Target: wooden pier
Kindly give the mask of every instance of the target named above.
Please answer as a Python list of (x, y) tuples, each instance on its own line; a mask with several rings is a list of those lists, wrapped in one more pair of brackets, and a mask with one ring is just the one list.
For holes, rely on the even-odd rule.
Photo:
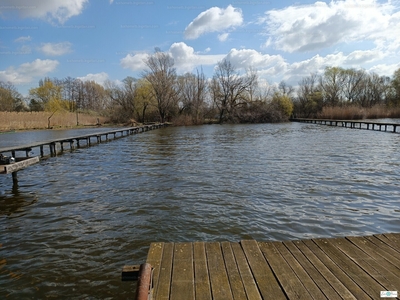
[[(203, 299), (246, 299), (250, 300), (275, 299), (381, 299), (381, 292), (397, 292), (400, 297), (400, 233), (389, 233), (370, 236), (334, 238), (319, 238), (304, 240), (277, 242), (258, 242), (254, 240), (247, 240), (236, 242), (152, 243), (148, 252), (147, 263), (143, 265), (139, 278), (136, 299), (170, 299), (174, 300)], [(122, 279), (133, 270), (125, 266)]]
[(344, 120), (320, 119), (312, 119), (298, 118), (294, 118), (289, 121), (296, 122), (318, 124), (331, 126), (335, 126), (348, 128), (368, 130), (396, 133), (400, 133), (400, 123), (384, 123), (368, 121)]
[[(44, 147), (48, 146), (51, 157), (58, 155), (57, 147), (62, 152), (68, 149), (71, 151), (75, 149), (74, 143), (76, 142), (76, 149), (85, 146), (90, 146), (94, 143), (100, 144), (102, 142), (107, 142), (114, 139), (151, 130), (168, 126), (167, 122), (158, 124), (153, 124), (107, 131), (60, 139), (43, 142), (34, 143), (27, 145), (0, 148), (0, 154), (8, 153), (17, 160), (15, 163), (4, 165), (0, 165), (0, 174), (5, 174), (12, 173), (16, 181), (16, 176), (15, 172), (39, 161), (39, 156), (35, 157), (30, 157), (30, 152), (35, 148), (39, 148), (40, 152), (40, 157), (46, 157)], [(17, 152), (25, 152), (25, 157), (17, 156)], [(68, 147), (64, 147), (66, 143)]]
[(26, 153), (26, 157), (29, 157), (29, 153), (35, 148), (39, 147), (40, 151), (41, 157), (44, 157), (44, 147), (48, 145), (51, 156), (55, 156), (57, 153), (56, 148), (59, 143), (61, 151), (64, 151), (64, 144), (68, 144), (70, 150), (74, 149), (74, 142), (76, 142), (78, 148), (82, 146), (81, 141), (85, 141), (86, 146), (91, 146), (94, 138), (95, 143), (108, 142), (111, 136), (115, 139), (121, 137), (126, 136), (159, 128), (168, 126), (167, 124), (161, 123), (157, 124), (145, 125), (137, 127), (122, 128), (120, 129), (103, 132), (93, 133), (80, 136), (66, 138), (53, 140), (44, 142), (35, 143), (27, 145), (11, 147), (0, 148), (0, 153), (11, 153), (12, 157), (16, 157), (16, 152), (18, 151)]

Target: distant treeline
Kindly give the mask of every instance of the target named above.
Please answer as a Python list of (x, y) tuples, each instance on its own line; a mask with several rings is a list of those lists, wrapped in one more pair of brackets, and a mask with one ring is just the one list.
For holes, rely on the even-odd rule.
[(11, 83), (0, 82), (0, 111), (47, 111), (52, 113), (61, 112), (92, 112), (105, 117), (116, 123), (137, 122), (169, 121), (178, 125), (201, 124), (208, 122), (256, 123), (261, 122), (278, 122), (288, 120), (291, 116), (300, 117), (336, 117), (347, 111), (347, 118), (361, 118), (369, 116), (367, 112), (374, 111), (376, 117), (388, 116), (393, 118), (400, 110), (400, 68), (390, 78), (361, 70), (327, 67), (322, 75), (312, 74), (299, 82), (296, 89), (282, 81), (279, 85), (262, 85), (258, 79), (258, 72), (254, 69), (249, 69), (242, 73), (235, 68), (229, 60), (224, 59), (217, 64), (212, 78), (206, 78), (202, 70), (177, 76), (172, 57), (156, 48), (156, 52), (145, 61), (147, 69), (143, 71), (141, 78), (126, 77), (120, 85), (109, 80), (103, 86), (93, 81), (84, 81), (69, 77), (63, 79), (47, 78), (40, 80), (38, 87), (30, 89), (29, 96), (24, 98)]

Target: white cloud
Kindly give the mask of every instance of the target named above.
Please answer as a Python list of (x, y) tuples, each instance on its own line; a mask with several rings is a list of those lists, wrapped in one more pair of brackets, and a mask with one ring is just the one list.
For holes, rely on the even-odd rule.
[(29, 36), (22, 36), (14, 40), (14, 42), (21, 43), (27, 42), (32, 40), (33, 39)]
[(146, 53), (138, 53), (136, 54), (129, 54), (125, 57), (120, 60), (120, 62), (121, 66), (125, 69), (132, 69), (130, 70), (135, 71), (144, 70), (146, 67), (145, 60), (150, 56)]
[(242, 25), (243, 21), (242, 11), (238, 8), (235, 8), (230, 5), (225, 9), (217, 7), (213, 7), (201, 13), (186, 27), (184, 32), (185, 38), (190, 39), (196, 39), (202, 35), (209, 32), (221, 32), (229, 28)]
[(214, 65), (225, 56), (223, 55), (206, 55), (196, 54), (193, 48), (189, 46), (182, 42), (178, 43), (175, 43), (170, 46), (169, 52), (173, 58), (178, 72), (189, 72), (199, 66), (206, 65)]
[(218, 37), (219, 41), (223, 42), (226, 41), (229, 35), (229, 33), (222, 33), (224, 34), (219, 34)]
[(55, 70), (59, 63), (59, 62), (55, 60), (51, 60), (45, 59), (47, 60), (36, 59), (35, 61), (28, 63), (21, 64), (18, 68), (10, 67), (5, 70), (0, 71), (0, 81), (9, 81), (14, 84), (27, 83), (31, 82), (34, 78), (38, 77), (42, 77)]
[(349, 65), (359, 65), (371, 62), (382, 59), (385, 55), (382, 51), (376, 49), (374, 50), (356, 50), (349, 54), (346, 58), (344, 62), (344, 64)]
[(105, 85), (104, 84), (109, 78), (108, 74), (104, 72), (100, 72), (102, 73), (96, 73), (94, 74), (90, 73), (85, 76), (81, 77), (77, 77), (77, 79), (79, 79), (82, 81), (93, 81), (101, 85)]
[(233, 47), (226, 57), (235, 67), (240, 68), (246, 69), (250, 67), (260, 69), (267, 69), (274, 72), (279, 73), (283, 72), (285, 69), (287, 64), (284, 60), (282, 56), (276, 55), (263, 54), (255, 50), (251, 49), (242, 49), (238, 50)]
[(388, 64), (383, 64), (375, 65), (367, 71), (376, 73), (381, 76), (387, 76), (391, 77), (394, 73), (394, 72), (400, 68), (400, 63), (395, 63), (397, 64), (392, 64), (386, 65)]
[[(174, 65), (177, 69), (178, 72), (189, 72), (199, 66), (204, 65), (214, 65), (226, 55), (205, 55), (196, 53), (193, 48), (187, 45), (183, 42), (172, 44), (168, 52), (174, 60)], [(145, 60), (150, 56), (146, 53), (139, 53), (137, 54), (129, 54), (120, 61), (121, 66), (124, 68), (128, 68), (134, 71), (146, 70)]]
[(72, 44), (68, 42), (62, 42), (60, 43), (43, 43), (41, 47), (40, 46), (40, 51), (41, 51), (45, 54), (51, 56), (58, 56), (63, 55), (67, 53), (71, 52), (71, 48)]
[(266, 44), (269, 45), (273, 44), (276, 48), (288, 52), (304, 52), (317, 50), (329, 47), (341, 43), (348, 43), (356, 41), (371, 41), (380, 47), (391, 47), (395, 41), (399, 46), (398, 29), (400, 18), (399, 13), (395, 13), (395, 8), (390, 1), (382, 4), (374, 0), (345, 0), (343, 1), (332, 1), (328, 4), (324, 2), (316, 2), (310, 5), (292, 6), (279, 10), (273, 10), (266, 12), (266, 16), (260, 19), (259, 22), (267, 25), (265, 31), (269, 34), (269, 39)]
[(88, 3), (88, 0), (3, 0), (1, 4), (0, 10), (0, 14), (8, 14), (11, 12), (15, 12), (22, 18), (37, 18), (44, 19), (50, 22), (54, 22), (55, 21), (62, 24), (67, 20), (72, 17), (80, 14), (83, 10), (86, 3)]

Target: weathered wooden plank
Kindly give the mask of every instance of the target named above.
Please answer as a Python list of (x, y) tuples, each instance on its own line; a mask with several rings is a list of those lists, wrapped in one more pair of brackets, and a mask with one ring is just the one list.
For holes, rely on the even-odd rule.
[(380, 247), (363, 237), (346, 237), (347, 240), (369, 255), (370, 256), (385, 268), (389, 270), (393, 273), (396, 274), (400, 273), (400, 256), (397, 258), (386, 252), (380, 248)]
[[(296, 275), (292, 267), (285, 259), (282, 254), (278, 249), (281, 243), (279, 242), (259, 242), (259, 247), (261, 251), (271, 267), (280, 284), (284, 290), (289, 299), (313, 299), (313, 298)], [(320, 292), (319, 299), (325, 299), (324, 295)], [(306, 274), (307, 278), (309, 276)]]
[(398, 252), (395, 250), (390, 246), (383, 242), (379, 239), (373, 236), (365, 236), (364, 238), (372, 244), (376, 246), (379, 250), (379, 252), (383, 252), (388, 259), (388, 260), (393, 261), (393, 259), (397, 260), (400, 259)]
[(398, 239), (396, 235), (392, 234), (393, 235), (387, 234), (388, 235), (378, 234), (374, 235), (374, 236), (383, 242), (392, 247), (395, 251), (399, 252), (399, 256), (400, 254), (400, 239)]
[(384, 287), (376, 282), (372, 277), (350, 259), (345, 254), (335, 247), (332, 244), (328, 239), (312, 239), (333, 261), (351, 278), (372, 298), (379, 296), (379, 291), (384, 290)]
[(171, 292), (170, 299), (183, 300), (194, 299), (194, 277), (193, 258), (193, 254), (192, 243), (176, 243), (174, 248), (173, 269), (172, 273)]
[[(343, 288), (339, 285), (337, 281), (341, 282), (352, 295), (358, 300), (371, 299), (350, 277), (337, 266), (335, 262), (329, 257), (311, 240), (303, 240), (302, 242), (307, 246), (310, 252), (306, 252), (303, 247), (299, 248), (304, 253), (315, 255), (323, 264), (337, 279), (330, 281), (333, 287), (337, 290), (340, 295), (342, 295)], [(321, 267), (320, 273), (328, 279), (331, 277), (329, 273), (324, 272)], [(298, 244), (295, 245), (299, 246)]]
[(279, 242), (274, 242), (273, 244), (280, 253), (287, 263), (292, 269), (299, 279), (302, 284), (311, 296), (315, 299), (322, 299), (326, 298), (326, 297), (312, 279), (302, 266), (288, 249), (283, 243)]
[[(384, 233), (386, 234), (381, 234), (386, 237), (390, 240), (394, 240), (398, 246), (399, 244), (400, 246), (400, 233)], [(377, 236), (376, 234), (375, 236)], [(381, 236), (380, 234), (379, 236)]]
[(206, 244), (206, 252), (209, 272), (210, 278), (212, 295), (212, 299), (219, 300), (225, 300), (234, 299), (231, 291), (227, 273), (225, 267), (224, 261), (221, 249), (219, 243), (215, 242), (211, 242)]
[(153, 271), (153, 286), (152, 295), (155, 296), (155, 293), (157, 289), (157, 286), (156, 286), (159, 282), (160, 266), (162, 259), (164, 243), (160, 242), (153, 242), (155, 243), (151, 243), (149, 248), (147, 257), (146, 262), (150, 264), (154, 270)]
[(172, 269), (174, 253), (174, 243), (165, 243), (163, 250), (162, 261), (159, 267), (159, 273), (157, 289), (154, 292), (154, 299), (169, 299), (172, 273)]
[(222, 242), (221, 245), (222, 252), (224, 257), (225, 265), (231, 289), (233, 295), (233, 299), (238, 300), (245, 300), (247, 299), (243, 284), (237, 266), (236, 262), (231, 246), (229, 242)]
[[(298, 262), (304, 269), (311, 278), (316, 285), (320, 288), (323, 293), (325, 297), (331, 300), (338, 300), (343, 298), (339, 296), (337, 291), (331, 286), (328, 280), (334, 281), (334, 284), (340, 284), (342, 289), (342, 294), (347, 299), (351, 298), (351, 294), (332, 274), (315, 256), (310, 255), (310, 251), (306, 246), (302, 247), (308, 249), (307, 256), (296, 247), (297, 241), (288, 241), (283, 243)], [(328, 273), (329, 275), (327, 280), (321, 273)], [(312, 294), (314, 293), (310, 291)]]
[[(14, 162), (15, 163), (4, 165), (0, 165), (0, 169), (0, 173), (3, 173), (8, 174), (19, 170), (34, 164), (39, 162), (39, 160), (40, 160), (38, 156), (34, 157), (29, 158)], [(3, 172), (1, 169), (1, 168), (3, 168)]]
[(389, 270), (383, 267), (382, 266), (380, 261), (378, 262), (377, 258), (378, 256), (372, 257), (362, 251), (348, 240), (341, 238), (340, 239), (336, 238), (337, 239), (330, 239), (330, 242), (334, 245), (361, 267), (366, 272), (373, 278), (377, 281), (386, 289), (383, 290), (396, 290), (397, 287), (400, 286), (400, 277), (395, 275)]
[(252, 240), (245, 240), (241, 241), (241, 245), (245, 254), (258, 287), (261, 294), (264, 299), (287, 299), (282, 289), (276, 279), (272, 271), (260, 249), (256, 241)]
[(236, 261), (239, 272), (245, 289), (248, 300), (262, 300), (262, 299), (257, 286), (255, 282), (246, 258), (242, 248), (239, 243), (231, 243), (231, 247), (233, 251)]
[(212, 299), (211, 294), (211, 289), (208, 271), (206, 254), (205, 249), (205, 242), (195, 242), (193, 245), (194, 264), (195, 280), (195, 296), (196, 300), (208, 300)]

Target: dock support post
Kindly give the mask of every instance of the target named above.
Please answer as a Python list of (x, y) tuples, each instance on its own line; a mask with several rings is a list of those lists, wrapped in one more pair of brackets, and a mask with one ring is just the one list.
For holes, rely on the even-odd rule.
[(150, 264), (149, 263), (145, 263), (140, 266), (138, 281), (137, 286), (137, 290), (135, 300), (145, 300), (149, 298), (149, 294), (151, 286), (151, 276), (152, 268)]
[(43, 145), (40, 145), (40, 153), (41, 157), (44, 157), (44, 154)]
[(18, 189), (18, 182), (17, 171), (13, 172), (12, 172), (13, 188), (12, 187), (13, 191), (17, 191)]
[(70, 145), (70, 151), (74, 150), (73, 149), (73, 140), (71, 140), (69, 141)]
[(49, 147), (50, 154), (53, 158), (54, 154), (53, 152), (53, 148), (50, 142)]
[(63, 152), (64, 151), (63, 142), (62, 140), (60, 143), (61, 152)]

